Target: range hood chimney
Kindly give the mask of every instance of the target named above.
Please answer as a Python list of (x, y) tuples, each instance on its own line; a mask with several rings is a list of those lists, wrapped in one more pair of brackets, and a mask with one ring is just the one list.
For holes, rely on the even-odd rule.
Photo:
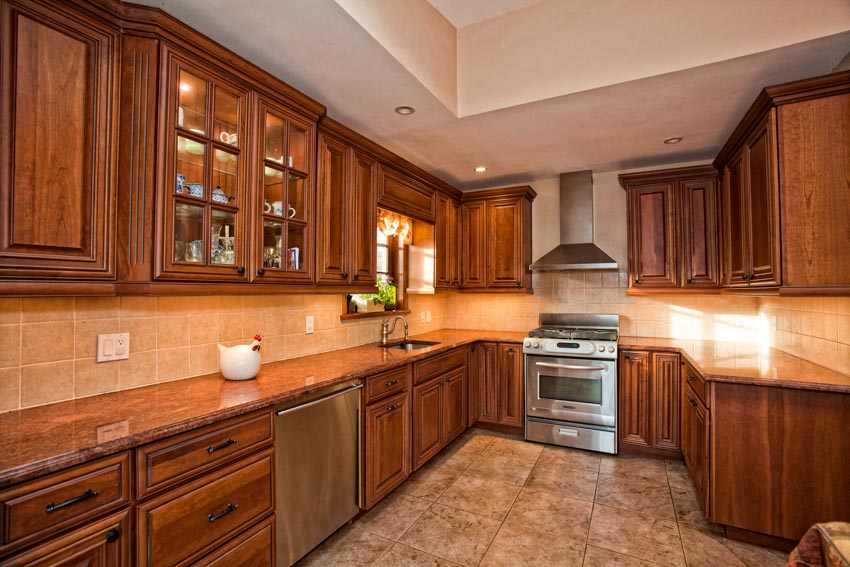
[(592, 170), (574, 172), (560, 174), (560, 240), (561, 244), (530, 265), (530, 269), (555, 271), (562, 270), (589, 270), (618, 269), (617, 262), (593, 243), (593, 189)]

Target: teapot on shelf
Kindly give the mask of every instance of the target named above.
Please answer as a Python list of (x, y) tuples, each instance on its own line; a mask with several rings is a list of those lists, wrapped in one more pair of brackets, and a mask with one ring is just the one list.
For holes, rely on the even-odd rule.
[(255, 335), (251, 344), (228, 347), (218, 344), (220, 356), (220, 369), (223, 376), (229, 380), (246, 380), (255, 378), (259, 370), (261, 362), (260, 355), (260, 344), (262, 340), (261, 335)]

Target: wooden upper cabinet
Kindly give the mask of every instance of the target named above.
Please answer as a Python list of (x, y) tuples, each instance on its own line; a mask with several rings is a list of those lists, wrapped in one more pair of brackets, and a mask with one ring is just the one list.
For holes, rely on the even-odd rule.
[(248, 90), (192, 55), (163, 47), (161, 62), (166, 97), (161, 103), (164, 114), (160, 142), (164, 155), (163, 165), (164, 177), (159, 182), (157, 219), (160, 227), (154, 274), (156, 279), (231, 281), (248, 281), (247, 211), (250, 205), (247, 175), (250, 157), (250, 142), (247, 135)]
[(313, 246), (314, 204), (312, 167), (315, 136), (315, 126), (290, 112), (280, 105), (263, 97), (259, 97), (255, 114), (256, 130), (259, 134), (255, 163), (252, 211), (251, 218), (255, 230), (252, 280), (262, 282), (295, 283), (310, 284), (313, 280)]
[(462, 284), (463, 288), (484, 288), (487, 282), (486, 278), (487, 260), (486, 255), (487, 251), (486, 242), (486, 201), (475, 201), (462, 203), (462, 245), (461, 264)]
[(378, 175), (378, 164), (377, 160), (361, 152), (353, 151), (352, 180), (351, 185), (352, 211), (350, 217), (349, 239), (351, 248), (350, 257), (350, 271), (352, 279), (356, 282), (372, 284), (376, 281), (376, 213), (377, 209), (376, 196), (376, 191)]
[(436, 251), (435, 263), (436, 267), (436, 288), (448, 288), (460, 286), (460, 242), (459, 238), (460, 210), (459, 202), (443, 194), (437, 194), (437, 212), (435, 229)]
[(630, 190), (628, 198), (630, 286), (654, 288), (677, 287), (679, 282), (677, 259), (676, 219), (674, 211), (676, 206), (675, 183), (668, 182), (638, 187)]
[(717, 183), (716, 176), (681, 181), (680, 199), (681, 215), (681, 243), (682, 287), (716, 287), (720, 284), (719, 277), (718, 252)]
[(435, 218), (435, 191), (409, 176), (387, 166), (380, 166), (380, 174), (378, 204), (392, 210), (424, 221), (433, 222)]
[(782, 250), (782, 286), (820, 288), (850, 287), (850, 236), (847, 231), (847, 220), (850, 216), (850, 191), (848, 185), (850, 173), (850, 92), (834, 96), (800, 101), (778, 107), (778, 124)]
[(776, 166), (775, 121), (775, 111), (771, 111), (753, 133), (746, 144), (748, 183), (748, 211), (750, 233), (747, 239), (749, 243), (749, 263), (750, 270), (748, 281), (749, 285), (759, 285), (774, 286), (779, 284), (779, 258), (780, 260), (778, 186)]
[(746, 285), (748, 258), (749, 251), (745, 235), (748, 231), (747, 203), (745, 199), (744, 154), (742, 149), (729, 162), (724, 168), (723, 175), (722, 202), (723, 228), (724, 232), (723, 245), (723, 272), (722, 281), (725, 286)]
[(317, 262), (318, 270), (317, 279), (318, 283), (347, 283), (349, 274), (349, 242), (346, 219), (350, 216), (349, 203), (348, 180), (351, 174), (348, 150), (347, 146), (336, 140), (319, 133), (318, 174), (317, 223), (318, 231)]
[(523, 285), (523, 280), (528, 267), (524, 265), (522, 219), (522, 201), (518, 199), (487, 201), (487, 286), (492, 288), (501, 287), (517, 288)]
[(118, 70), (116, 59), (119, 46), (119, 32), (65, 4), (48, 7), (34, 1), (0, 3), (2, 30), (0, 34), (0, 123), (3, 129), (0, 144), (0, 274), (4, 279), (27, 278), (112, 279), (115, 275), (114, 223), (114, 192), (116, 157)]

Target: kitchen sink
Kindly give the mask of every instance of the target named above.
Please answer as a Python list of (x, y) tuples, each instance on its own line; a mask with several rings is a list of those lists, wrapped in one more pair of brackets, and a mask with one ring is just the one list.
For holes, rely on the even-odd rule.
[(400, 341), (395, 341), (378, 345), (383, 348), (402, 350), (417, 350), (422, 349), (439, 344), (438, 342), (415, 340), (404, 340)]

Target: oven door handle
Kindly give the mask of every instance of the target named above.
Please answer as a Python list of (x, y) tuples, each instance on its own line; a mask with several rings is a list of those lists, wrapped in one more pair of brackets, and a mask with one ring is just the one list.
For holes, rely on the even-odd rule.
[(561, 364), (542, 362), (534, 362), (538, 366), (552, 368), (557, 368), (571, 370), (596, 371), (603, 371), (607, 368), (603, 366), (593, 366), (571, 365)]

